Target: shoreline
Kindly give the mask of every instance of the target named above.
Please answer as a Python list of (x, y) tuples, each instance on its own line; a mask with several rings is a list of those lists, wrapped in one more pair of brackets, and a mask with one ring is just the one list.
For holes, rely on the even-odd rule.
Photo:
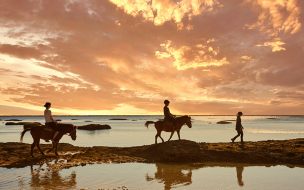
[[(274, 140), (251, 142), (246, 142), (242, 144), (238, 142), (234, 143), (199, 143), (187, 140), (176, 140), (163, 143), (149, 145), (130, 147), (107, 147), (103, 146), (85, 147), (80, 147), (65, 143), (60, 143), (58, 147), (59, 156), (57, 158), (53, 151), (44, 156), (40, 154), (36, 146), (34, 150), (35, 159), (30, 156), (30, 144), (20, 143), (16, 142), (0, 143), (0, 167), (11, 168), (20, 168), (33, 165), (41, 165), (46, 163), (52, 171), (57, 171), (76, 166), (83, 166), (87, 164), (118, 163), (158, 163), (203, 165), (207, 163), (212, 163), (217, 164), (224, 163), (258, 165), (285, 165), (291, 167), (304, 167), (304, 138), (299, 139), (285, 140)], [(41, 144), (40, 147), (44, 152), (51, 147), (51, 144)], [(55, 161), (55, 164), (47, 164)]]

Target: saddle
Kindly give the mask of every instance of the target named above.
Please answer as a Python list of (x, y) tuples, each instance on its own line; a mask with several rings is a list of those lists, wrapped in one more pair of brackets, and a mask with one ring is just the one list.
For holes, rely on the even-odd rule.
[(52, 132), (52, 128), (48, 126), (44, 125), (43, 126), (44, 130)]
[(167, 121), (163, 119), (159, 119), (159, 121), (164, 121), (166, 126), (173, 126), (174, 123), (170, 121)]

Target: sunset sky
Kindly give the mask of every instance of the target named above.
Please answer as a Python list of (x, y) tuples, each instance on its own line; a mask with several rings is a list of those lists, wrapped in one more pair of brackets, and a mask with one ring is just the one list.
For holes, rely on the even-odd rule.
[(304, 0), (298, 0), (0, 0), (0, 115), (42, 115), (45, 101), (51, 102), (53, 115), (93, 114), (104, 115), (162, 114), (165, 99), (171, 100), (170, 109), (173, 114), (195, 114), (234, 115), (239, 111), (243, 111), (244, 115), (304, 115)]

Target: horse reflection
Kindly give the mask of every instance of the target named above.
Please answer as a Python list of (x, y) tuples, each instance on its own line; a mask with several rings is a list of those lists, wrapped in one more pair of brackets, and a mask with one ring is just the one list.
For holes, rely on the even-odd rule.
[(185, 186), (192, 184), (192, 170), (194, 169), (186, 165), (172, 165), (160, 164), (156, 164), (157, 170), (154, 175), (155, 175), (154, 178), (149, 176), (150, 175), (146, 174), (146, 180), (149, 181), (156, 180), (162, 183), (164, 183), (164, 188), (165, 190), (169, 190), (174, 186), (178, 185)]
[(31, 168), (31, 178), (29, 182), (31, 189), (75, 189), (77, 184), (76, 179), (76, 173), (72, 172), (69, 176), (65, 177), (61, 177), (60, 173), (56, 171), (56, 172), (49, 171), (46, 169), (42, 168), (42, 164), (41, 166), (34, 170), (32, 165)]

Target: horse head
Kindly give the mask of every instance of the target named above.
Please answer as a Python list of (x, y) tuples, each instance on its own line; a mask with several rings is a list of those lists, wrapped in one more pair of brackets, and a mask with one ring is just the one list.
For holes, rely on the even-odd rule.
[(71, 135), (71, 138), (74, 142), (75, 141), (77, 136), (76, 135), (76, 130), (78, 127), (77, 126), (73, 126), (72, 130), (69, 134), (70, 137)]
[(186, 124), (189, 128), (193, 128), (192, 127), (191, 117), (189, 115), (186, 122)]

